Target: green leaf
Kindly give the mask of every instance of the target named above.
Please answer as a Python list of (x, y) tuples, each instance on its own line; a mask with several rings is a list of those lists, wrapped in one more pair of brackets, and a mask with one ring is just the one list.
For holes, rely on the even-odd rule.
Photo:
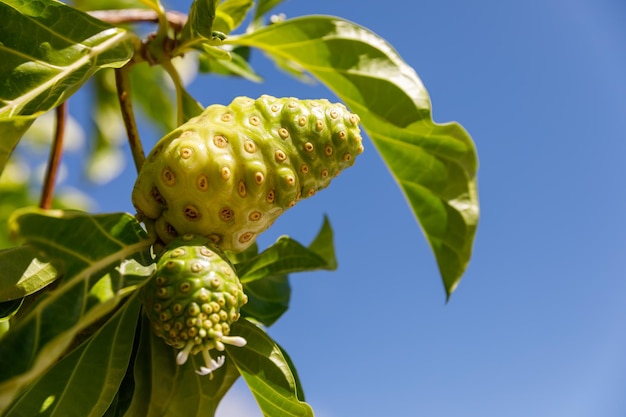
[(292, 363), (281, 348), (260, 328), (245, 320), (240, 320), (232, 324), (232, 333), (242, 337), (248, 342), (243, 348), (226, 345), (228, 356), (236, 365), (258, 403), (265, 416), (274, 417), (313, 416), (313, 411), (309, 405), (303, 401), (303, 397), (301, 385)]
[[(9, 118), (5, 117), (0, 117), (0, 174), (1, 176), (7, 163), (15, 147), (21, 138), (35, 120), (37, 116), (17, 116)], [(2, 51), (0, 46), (0, 58), (2, 55)], [(0, 62), (0, 72), (2, 68), (2, 64)], [(0, 30), (0, 37), (2, 36)]]
[(28, 246), (20, 246), (0, 251), (0, 301), (13, 300), (21, 298), (31, 294), (43, 288), (58, 278), (59, 274), (55, 267), (32, 248)]
[(184, 366), (177, 365), (175, 360), (176, 354), (175, 350), (153, 334), (148, 319), (144, 317), (142, 324), (140, 345), (136, 356), (134, 372), (135, 382), (135, 389), (132, 403), (124, 417), (176, 417), (180, 416), (193, 417), (213, 416), (221, 399), (239, 376), (237, 369), (228, 360), (224, 365), (209, 376), (200, 376), (194, 372), (203, 363), (201, 358), (192, 356)]
[(47, 372), (27, 389), (9, 409), (6, 415), (41, 416), (71, 416), (100, 417), (106, 411), (116, 394), (129, 364), (140, 307), (137, 297), (133, 297), (121, 308), (90, 338), (78, 348), (58, 362)]
[(437, 124), (433, 122), (428, 94), (417, 74), (384, 39), (363, 27), (336, 17), (322, 16), (308, 16), (274, 24), (247, 34), (227, 39), (227, 43), (260, 48), (279, 62), (286, 60), (294, 62), (323, 82), (360, 117), (365, 130), (381, 154), (399, 184), (420, 224), (435, 255), (448, 296), (454, 291), (470, 260), (475, 233), (479, 217), (479, 207), (476, 181), (477, 157), (471, 136), (457, 123)]
[(3, 337), (0, 347), (0, 409), (5, 408), (21, 388), (42, 374), (64, 354), (79, 333), (114, 310), (123, 298), (134, 291), (152, 275), (153, 267), (147, 251), (151, 244), (140, 224), (131, 215), (123, 213), (89, 215), (84, 213), (53, 210), (24, 209), (16, 213), (10, 224), (14, 234), (42, 253), (62, 270), (64, 276), (55, 290), (42, 293), (34, 306)]
[(253, 0), (224, 0), (217, 6), (215, 19), (213, 23), (213, 30), (222, 32), (228, 34), (241, 25), (251, 7), (253, 6), (254, 2)]
[(16, 314), (18, 310), (19, 310), (23, 303), (24, 299), (19, 299), (13, 300), (0, 302), (0, 322), (6, 321)]
[(288, 309), (290, 300), (291, 290), (287, 274), (266, 276), (261, 279), (248, 282), (243, 284), (245, 293), (248, 297), (248, 301), (241, 309), (242, 316), (251, 318), (268, 327), (275, 323)]
[(245, 47), (237, 47), (230, 51), (229, 50), (230, 60), (218, 59), (206, 53), (199, 55), (200, 72), (230, 76), (238, 76), (253, 82), (260, 82), (263, 80), (248, 63), (249, 52), (249, 48)]
[(23, 115), (31, 116), (52, 109), (64, 101), (86, 82), (93, 73), (102, 67), (121, 67), (132, 57), (135, 35), (122, 29), (113, 27), (63, 3), (51, 0), (30, 1), (6, 0), (0, 3), (0, 14), (3, 19), (3, 28), (0, 32), (0, 78), (3, 82), (0, 98), (0, 117)]
[(215, 18), (218, 0), (194, 0), (190, 8), (187, 22), (183, 29), (183, 34), (181, 40), (182, 43), (192, 43), (198, 39), (212, 39), (212, 32), (213, 22)]

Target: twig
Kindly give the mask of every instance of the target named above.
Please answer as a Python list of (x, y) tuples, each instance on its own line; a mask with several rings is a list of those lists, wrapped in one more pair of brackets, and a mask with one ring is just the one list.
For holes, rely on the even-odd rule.
[[(98, 19), (113, 25), (137, 22), (158, 22), (158, 15), (156, 11), (143, 9), (122, 9), (118, 10), (103, 10), (89, 11), (88, 13), (92, 16)], [(184, 26), (187, 20), (187, 15), (183, 13), (175, 11), (167, 11), (166, 14), (167, 20), (172, 28), (177, 31), (181, 30)]]
[(68, 110), (68, 105), (66, 100), (55, 109), (56, 119), (56, 123), (55, 132), (44, 179), (43, 187), (39, 206), (43, 209), (50, 209), (52, 206), (53, 194), (61, 158)]
[(119, 100), (122, 116), (126, 130), (130, 148), (137, 172), (139, 172), (145, 160), (145, 156), (142, 144), (137, 127), (132, 106), (130, 83), (128, 74), (129, 66), (125, 66), (115, 70), (115, 76), (118, 99)]
[(161, 62), (162, 68), (167, 72), (171, 79), (175, 87), (176, 96), (177, 104), (177, 126), (182, 125), (184, 121), (183, 87), (183, 83), (181, 78), (178, 72), (170, 60), (165, 60)]

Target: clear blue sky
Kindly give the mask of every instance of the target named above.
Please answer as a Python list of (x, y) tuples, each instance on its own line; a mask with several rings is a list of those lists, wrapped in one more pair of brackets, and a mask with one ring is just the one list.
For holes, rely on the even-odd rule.
[[(626, 415), (626, 196), (626, 140), (626, 3), (620, 0), (406, 1), (365, 2), (358, 0), (326, 1), (290, 0), (276, 10), (290, 17), (307, 14), (333, 14), (364, 25), (388, 40), (416, 70), (429, 90), (436, 122), (458, 121), (472, 134), (480, 154), (479, 187), (482, 215), (472, 261), (460, 286), (447, 305), (432, 253), (403, 197), (372, 145), (366, 140), (366, 152), (330, 188), (290, 210), (259, 241), (264, 246), (283, 233), (308, 244), (327, 213), (334, 227), (340, 267), (336, 272), (292, 275), (292, 308), (269, 332), (290, 354), (300, 374), (307, 398), (319, 417), (555, 417), (622, 417)], [(264, 85), (209, 77), (193, 84), (193, 94), (205, 104), (229, 102), (234, 96), (267, 94), (310, 98), (333, 97), (323, 86), (302, 85), (277, 71), (258, 52), (252, 61), (266, 79)], [(132, 171), (129, 166), (128, 175), (102, 189), (100, 211), (128, 210)], [(244, 385), (239, 383), (218, 415), (226, 417), (252, 400)]]

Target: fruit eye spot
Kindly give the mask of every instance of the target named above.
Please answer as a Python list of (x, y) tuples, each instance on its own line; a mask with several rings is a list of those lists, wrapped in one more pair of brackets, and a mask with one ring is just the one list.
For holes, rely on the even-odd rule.
[(283, 139), (287, 139), (289, 136), (289, 132), (288, 130), (284, 128), (279, 128), (278, 131), (279, 136)]
[(179, 155), (184, 159), (188, 159), (192, 156), (193, 152), (193, 151), (191, 148), (187, 147), (182, 147), (179, 151)]
[(259, 125), (261, 121), (260, 121), (259, 117), (255, 116), (251, 116), (249, 119), (250, 124), (254, 126), (258, 126)]
[(347, 136), (346, 132), (342, 130), (338, 132), (338, 137), (339, 135), (340, 140), (346, 140)]
[(197, 303), (193, 302), (194, 303), (191, 303), (187, 309), (187, 314), (191, 316), (196, 316), (200, 314), (201, 310)]
[(173, 237), (177, 237), (178, 236), (178, 232), (176, 230), (171, 224), (167, 223), (165, 225), (165, 230), (167, 234)]
[(303, 116), (300, 116), (298, 120), (298, 125), (302, 127), (306, 126), (307, 122), (307, 117)]
[(166, 206), (167, 204), (164, 198), (161, 194), (157, 187), (155, 185), (150, 191), (150, 195), (154, 201), (161, 205)]
[(304, 147), (305, 151), (310, 152), (312, 152), (314, 149), (314, 145), (310, 142), (306, 142), (304, 145)]
[(161, 176), (163, 181), (166, 185), (171, 186), (175, 185), (176, 181), (176, 176), (174, 172), (168, 167), (167, 167), (163, 169)]
[(207, 237), (210, 241), (216, 244), (221, 243), (219, 242), (223, 239), (222, 238), (220, 235), (216, 234), (211, 234), (207, 236)]
[(246, 186), (244, 182), (243, 181), (239, 181), (238, 186), (238, 193), (240, 197), (244, 198), (247, 194)]
[(179, 315), (183, 310), (183, 306), (180, 304), (174, 304), (172, 308), (173, 311), (175, 315)]
[(254, 142), (250, 140), (246, 140), (243, 145), (244, 146), (244, 150), (249, 153), (253, 153), (256, 152), (257, 148), (255, 143)]
[(313, 188), (309, 190), (307, 194), (308, 197), (310, 197), (314, 195), (316, 191), (315, 192), (315, 188), (314, 190)]
[(184, 282), (179, 285), (179, 291), (183, 293), (187, 293), (188, 292), (192, 289), (192, 285), (188, 282)]
[(228, 222), (232, 220), (234, 216), (234, 210), (228, 207), (223, 207), (219, 212), (219, 216), (222, 221), (224, 222)]
[(256, 172), (255, 175), (255, 182), (260, 185), (264, 182), (264, 176), (262, 172)]
[[(159, 286), (163, 286), (167, 284), (167, 278), (160, 276), (156, 278), (156, 284)], [(168, 263), (169, 265), (169, 262)]]
[(280, 110), (280, 106), (277, 104), (271, 104), (273, 105), (269, 108), (274, 112), (278, 112)]
[(164, 287), (162, 287), (157, 290), (157, 296), (162, 298), (167, 297), (168, 293), (168, 289)]
[(332, 146), (328, 145), (325, 148), (325, 153), (327, 157), (331, 157), (333, 153), (333, 149)]
[(287, 106), (290, 109), (296, 109), (298, 107), (298, 103), (294, 101), (290, 101)]
[[(170, 252), (170, 256), (175, 258), (178, 257), (184, 256), (186, 253), (184, 249), (182, 248), (176, 248)], [(170, 262), (167, 263), (168, 267), (169, 267)], [(174, 262), (171, 263), (175, 264)]]
[(275, 192), (272, 188), (268, 193), (266, 197), (266, 202), (271, 204), (274, 203), (275, 199)]
[(315, 128), (318, 132), (322, 130), (323, 130), (324, 126), (324, 122), (321, 120), (317, 120), (315, 124)]
[(331, 109), (333, 110), (330, 110), (329, 114), (332, 120), (333, 119), (337, 119), (339, 116), (339, 114), (337, 110), (335, 109)]
[(220, 148), (224, 148), (228, 145), (228, 141), (227, 138), (221, 135), (216, 135), (215, 137), (214, 135), (213, 141), (216, 146)]
[(197, 188), (201, 191), (207, 191), (209, 186), (209, 182), (207, 177), (203, 174), (202, 174), (197, 178), (196, 182)]
[(302, 164), (300, 168), (301, 173), (306, 174), (307, 174), (311, 171), (310, 170), (307, 164)]
[(220, 175), (223, 180), (225, 181), (229, 180), (231, 176), (231, 172), (229, 168), (227, 167), (222, 167), (220, 171)]
[(328, 170), (327, 169), (323, 169), (320, 174), (323, 178), (327, 178), (329, 174)]
[[(222, 280), (219, 277), (215, 276), (210, 280), (210, 284), (212, 288), (216, 289), (222, 284)], [(219, 311), (219, 305), (217, 310), (211, 310), (214, 311)]]
[(295, 185), (295, 183), (296, 181), (294, 176), (292, 175), (287, 175), (283, 178), (285, 178), (285, 183), (286, 181), (287, 185), (291, 186)]
[(224, 122), (228, 122), (232, 120), (232, 114), (228, 113), (224, 113), (221, 117), (221, 120)]
[(288, 207), (290, 208), (295, 206), (296, 202), (297, 201), (293, 200), (288, 203)]
[(343, 157), (343, 161), (347, 162), (351, 161), (352, 157), (350, 153), (345, 153)]
[(185, 217), (186, 218), (191, 221), (196, 221), (200, 219), (201, 215), (199, 211), (195, 206), (191, 205), (188, 205), (184, 207), (183, 213)]
[(156, 146), (152, 151), (149, 156), (149, 160), (150, 162), (154, 162), (162, 151), (163, 146)]
[(254, 211), (250, 213), (248, 217), (250, 221), (258, 221), (262, 217), (262, 213), (258, 211)]
[(195, 273), (202, 272), (200, 271), (204, 270), (204, 266), (202, 263), (198, 262), (194, 262), (191, 266), (191, 271)]
[(359, 122), (359, 117), (357, 115), (353, 114), (351, 114), (349, 118), (350, 122), (354, 125), (357, 125)]
[(208, 257), (212, 257), (213, 256), (213, 252), (207, 248), (205, 247), (201, 247), (200, 249), (200, 253), (204, 256)]
[(253, 238), (255, 234), (252, 232), (245, 232), (239, 237), (239, 241), (240, 243), (244, 243), (248, 242)]
[(276, 150), (275, 153), (275, 158), (278, 162), (282, 162), (286, 160), (287, 157), (284, 151), (280, 150)]

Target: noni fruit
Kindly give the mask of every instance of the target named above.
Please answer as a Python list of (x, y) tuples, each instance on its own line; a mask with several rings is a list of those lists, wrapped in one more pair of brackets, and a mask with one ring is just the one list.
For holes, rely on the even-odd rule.
[(190, 120), (161, 139), (149, 154), (139, 174), (132, 193), (132, 201), (138, 212), (149, 219), (154, 219), (158, 237), (166, 243), (185, 233), (194, 233), (208, 237), (223, 249), (239, 252), (250, 246), (259, 234), (268, 228), (283, 211), (328, 185), (332, 178), (354, 163), (355, 157), (363, 151), (358, 116), (349, 112), (343, 104), (335, 104), (325, 100), (301, 100), (293, 98), (277, 98), (264, 95), (257, 99), (238, 97), (229, 106), (217, 105), (208, 106), (201, 115)]
[(242, 286), (231, 265), (215, 245), (204, 237), (187, 234), (174, 240), (166, 246), (158, 261), (155, 276), (141, 289), (141, 297), (146, 314), (150, 320), (153, 331), (168, 344), (179, 350), (176, 362), (180, 365), (185, 364), (190, 354), (202, 353), (205, 365), (195, 372), (204, 375), (208, 374), (221, 366), (225, 360), (223, 355), (215, 359), (210, 354), (210, 350), (224, 351), (224, 343), (242, 347), (247, 343), (242, 337), (230, 335), (231, 324), (240, 318), (239, 310), (248, 301)]

